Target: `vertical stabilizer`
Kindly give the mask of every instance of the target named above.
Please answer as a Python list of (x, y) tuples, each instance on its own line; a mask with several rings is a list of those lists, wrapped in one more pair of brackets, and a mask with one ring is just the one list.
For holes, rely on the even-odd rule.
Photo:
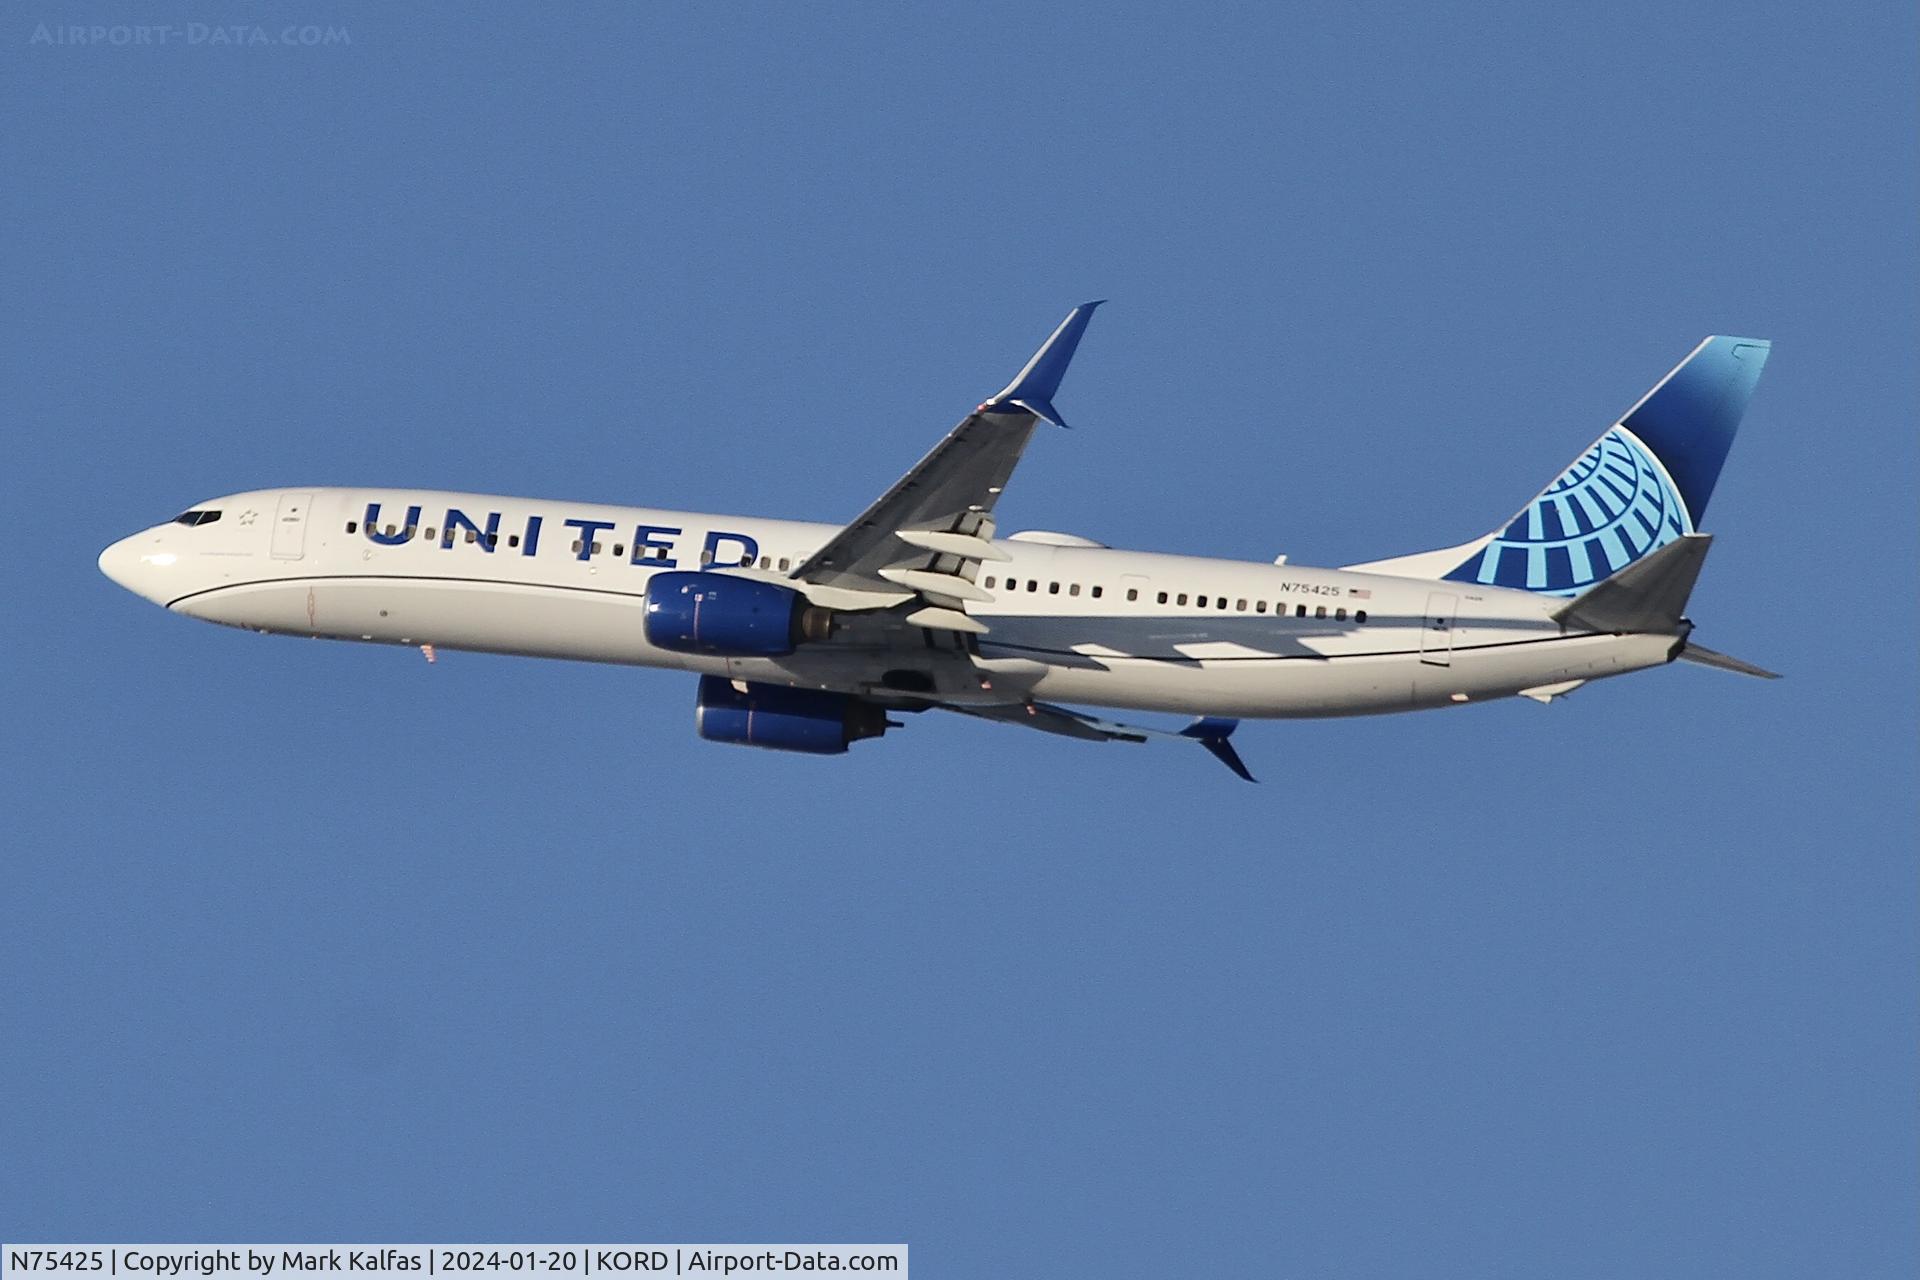
[(1766, 340), (1717, 336), (1708, 338), (1502, 528), (1458, 547), (1347, 567), (1354, 569), (1522, 589), (1571, 597), (1697, 530), (1771, 346)]

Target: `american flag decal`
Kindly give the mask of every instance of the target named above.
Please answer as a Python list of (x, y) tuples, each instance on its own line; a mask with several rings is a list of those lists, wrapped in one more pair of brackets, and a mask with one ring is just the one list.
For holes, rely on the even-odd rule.
[(1350, 588), (1348, 593), (1350, 598), (1371, 599), (1371, 593), (1370, 589)]

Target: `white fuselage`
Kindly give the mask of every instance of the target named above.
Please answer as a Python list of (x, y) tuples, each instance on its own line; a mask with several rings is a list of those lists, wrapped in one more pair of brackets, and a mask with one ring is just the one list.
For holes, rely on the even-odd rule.
[[(428, 491), (320, 488), (242, 493), (201, 504), (221, 513), (213, 523), (160, 525), (116, 543), (100, 556), (102, 570), (126, 587), (180, 614), (264, 632), (658, 667), (871, 695), (923, 676), (947, 699), (1005, 699), (1008, 690), (1052, 701), (1225, 717), (1339, 716), (1433, 707), (1545, 689), (1658, 665), (1674, 656), (1675, 635), (1570, 633), (1549, 615), (1554, 598), (1475, 584), (1006, 539), (993, 544), (1009, 559), (982, 563), (976, 581), (992, 598), (965, 607), (989, 631), (972, 639), (927, 632), (924, 661), (866, 644), (859, 625), (782, 658), (726, 658), (671, 652), (648, 644), (642, 623), (647, 580), (659, 570), (709, 568), (779, 582), (839, 530), (834, 525)], [(877, 664), (895, 668), (884, 685)]]

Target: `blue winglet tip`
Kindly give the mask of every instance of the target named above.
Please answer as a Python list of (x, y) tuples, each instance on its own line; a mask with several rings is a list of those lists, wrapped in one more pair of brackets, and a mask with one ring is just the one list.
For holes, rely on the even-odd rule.
[(1239, 777), (1249, 782), (1257, 782), (1229, 740), (1239, 723), (1237, 720), (1218, 717), (1203, 717), (1180, 731), (1181, 736), (1195, 739), (1211, 754)]
[(1063, 428), (1069, 428), (1055, 407), (1049, 400), (1032, 396), (1005, 401), (1005, 403), (1018, 407), (1051, 424)]
[(988, 401), (986, 405), (1017, 407), (1057, 426), (1067, 426), (1052, 402), (1094, 310), (1103, 303), (1104, 298), (1076, 306), (1008, 386)]

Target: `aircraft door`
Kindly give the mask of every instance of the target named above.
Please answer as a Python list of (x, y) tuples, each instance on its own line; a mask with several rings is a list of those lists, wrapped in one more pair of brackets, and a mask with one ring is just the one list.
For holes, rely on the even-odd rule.
[(1434, 592), (1429, 594), (1421, 639), (1421, 662), (1438, 666), (1450, 666), (1452, 642), (1458, 598), (1453, 593)]
[(304, 492), (288, 492), (280, 495), (271, 538), (271, 554), (274, 559), (295, 560), (303, 557), (305, 528), (312, 494)]

